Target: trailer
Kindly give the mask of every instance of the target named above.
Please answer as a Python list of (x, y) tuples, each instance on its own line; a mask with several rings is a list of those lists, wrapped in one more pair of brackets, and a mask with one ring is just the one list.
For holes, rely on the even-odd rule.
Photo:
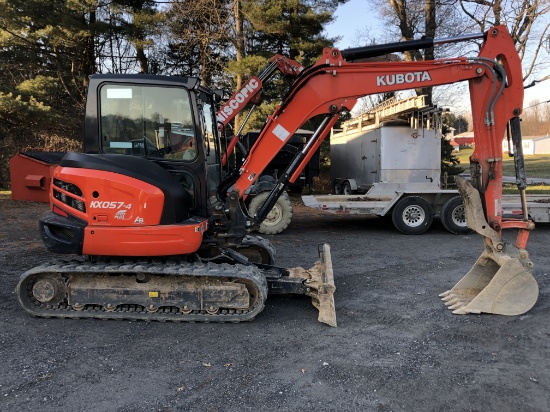
[[(528, 211), (528, 216), (534, 223), (550, 223), (550, 195), (544, 195), (526, 194), (526, 204)], [(510, 215), (518, 218), (519, 219), (523, 219), (523, 211), (521, 199), (519, 195), (503, 195), (502, 200), (503, 215)]]
[[(246, 191), (247, 197), (245, 201), (249, 212), (253, 217), (265, 201), (276, 184), (278, 178), (282, 175), (296, 153), (302, 151), (309, 139), (313, 136), (313, 132), (305, 129), (298, 129), (290, 138), (283, 148), (277, 153), (267, 166), (258, 180)], [(292, 204), (289, 195), (285, 192), (279, 198), (258, 229), (259, 234), (278, 234), (285, 230), (291, 222), (293, 213)], [(320, 165), (320, 150), (317, 149), (295, 183), (287, 185), (289, 193), (301, 194), (306, 186), (310, 192), (313, 178), (319, 175)], [(242, 136), (241, 142), (247, 153), (252, 148), (258, 138), (260, 131), (250, 131)], [(237, 152), (234, 160), (236, 165), (241, 165), (244, 159), (243, 154)]]
[(454, 234), (465, 234), (471, 232), (466, 224), (466, 218), (462, 199), (457, 191), (451, 190), (427, 191), (396, 191), (393, 197), (388, 195), (373, 197), (373, 193), (368, 193), (360, 196), (354, 195), (325, 195), (301, 196), (305, 206), (336, 214), (353, 215), (376, 215), (380, 217), (390, 215), (395, 228), (405, 234), (422, 234), (431, 226), (434, 218), (439, 218), (445, 229)]
[(425, 95), (399, 100), (392, 98), (362, 115), (344, 123), (341, 130), (332, 132), (330, 137), (331, 179), (334, 195), (301, 197), (306, 206), (338, 214), (365, 214), (381, 216), (390, 215), (394, 226), (401, 232), (407, 234), (421, 234), (431, 226), (434, 218), (438, 218), (450, 233), (461, 234), (468, 232), (462, 199), (457, 190), (441, 188), (441, 115), (443, 110), (425, 103)]

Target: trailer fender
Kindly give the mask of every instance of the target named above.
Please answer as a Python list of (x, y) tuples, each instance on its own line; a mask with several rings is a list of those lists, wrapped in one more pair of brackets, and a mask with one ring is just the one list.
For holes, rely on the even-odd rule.
[(401, 198), (405, 192), (397, 192), (395, 196), (391, 200), (385, 207), (381, 213), (380, 212), (379, 216), (385, 216)]
[(358, 186), (356, 180), (354, 179), (346, 179), (346, 180), (349, 184), (350, 185), (350, 189), (354, 191), (358, 190)]

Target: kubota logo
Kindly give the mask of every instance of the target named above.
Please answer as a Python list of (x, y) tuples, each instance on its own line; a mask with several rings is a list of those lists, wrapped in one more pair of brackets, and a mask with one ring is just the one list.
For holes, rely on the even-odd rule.
[(218, 114), (217, 117), (218, 122), (222, 123), (237, 110), (242, 106), (246, 104), (250, 98), (254, 95), (254, 91), (261, 86), (261, 82), (258, 78), (253, 76), (247, 82), (240, 91), (233, 96), (222, 108)]
[(386, 86), (403, 84), (407, 83), (420, 82), (431, 81), (431, 77), (427, 71), (417, 72), (413, 72), (392, 74), (377, 76), (377, 86)]

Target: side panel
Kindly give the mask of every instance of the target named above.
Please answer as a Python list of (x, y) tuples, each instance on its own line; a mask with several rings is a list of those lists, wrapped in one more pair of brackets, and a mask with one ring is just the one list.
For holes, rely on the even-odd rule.
[(19, 153), (10, 159), (9, 165), (10, 173), (10, 179), (12, 194), (12, 199), (17, 200), (22, 200), (49, 203), (49, 193), (51, 178), (57, 165), (48, 163), (25, 155), (24, 153)]
[[(164, 199), (164, 195), (159, 188), (134, 178), (110, 172), (95, 170), (63, 167), (59, 167), (54, 174), (54, 178), (76, 186), (81, 190), (81, 196), (77, 195), (54, 184), (52, 188), (52, 206), (56, 206), (62, 209), (69, 210), (71, 214), (85, 221), (92, 226), (129, 226), (158, 225), (162, 214)], [(84, 211), (72, 207), (68, 208), (72, 203), (71, 199), (83, 202), (85, 206)]]
[(331, 178), (354, 179), (362, 190), (366, 190), (372, 185), (379, 182), (390, 183), (438, 183), (440, 178), (440, 159), (441, 142), (435, 130), (423, 128), (415, 129), (405, 125), (384, 124), (380, 127), (371, 126), (355, 132), (346, 131), (334, 135), (331, 139)]
[(346, 152), (346, 146), (347, 138), (344, 133), (336, 133), (330, 136), (330, 156), (331, 164), (330, 166), (331, 182), (334, 182), (335, 179), (340, 178), (344, 176), (345, 172), (344, 162), (347, 155)]
[(432, 182), (439, 182), (440, 176), (441, 141), (434, 130), (421, 128), (416, 129), (405, 126), (390, 126), (381, 128), (381, 148), (380, 152), (381, 164), (381, 182), (415, 182), (419, 183)]
[(330, 144), (331, 170), (331, 180), (340, 179), (354, 179), (359, 187), (365, 190), (376, 181), (379, 160), (379, 156), (377, 150), (377, 137), (379, 134), (376, 129), (370, 127), (370, 130), (364, 131), (358, 130), (357, 132), (349, 131), (334, 134), (331, 138)]
[[(147, 226), (120, 228), (96, 227), (86, 227), (84, 233), (84, 239), (83, 254), (91, 255), (124, 256), (161, 256), (185, 254), (196, 252), (202, 241), (202, 236), (207, 227), (207, 220), (201, 221), (193, 220), (186, 224), (181, 225)], [(117, 249), (112, 249), (115, 244)]]
[(347, 135), (346, 138), (347, 141), (345, 150), (346, 154), (344, 159), (341, 159), (344, 172), (344, 174), (338, 177), (345, 178), (354, 178), (359, 185), (364, 181), (362, 151), (363, 140), (362, 135), (352, 134), (354, 135)]

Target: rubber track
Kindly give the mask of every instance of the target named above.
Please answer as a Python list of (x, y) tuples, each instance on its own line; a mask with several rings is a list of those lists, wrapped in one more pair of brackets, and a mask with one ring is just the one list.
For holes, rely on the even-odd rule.
[[(252, 320), (255, 316), (263, 310), (268, 288), (265, 277), (258, 267), (235, 264), (197, 263), (179, 262), (175, 263), (157, 262), (118, 262), (114, 263), (96, 262), (83, 262), (73, 261), (54, 264), (47, 264), (31, 269), (23, 274), (16, 288), (16, 294), (20, 304), (26, 311), (37, 317), (106, 319), (187, 322), (228, 322), (235, 323)], [(205, 277), (246, 281), (247, 285), (253, 284), (257, 290), (251, 292), (257, 296), (254, 305), (247, 310), (222, 310), (217, 314), (209, 314), (204, 311), (194, 311), (189, 314), (183, 314), (176, 307), (161, 308), (156, 312), (148, 312), (142, 305), (123, 305), (114, 311), (108, 311), (97, 305), (77, 311), (69, 306), (65, 301), (55, 306), (38, 302), (32, 295), (32, 285), (42, 276), (51, 274), (64, 276), (89, 274), (91, 276), (123, 274), (139, 273), (146, 273), (152, 276), (182, 276)]]

